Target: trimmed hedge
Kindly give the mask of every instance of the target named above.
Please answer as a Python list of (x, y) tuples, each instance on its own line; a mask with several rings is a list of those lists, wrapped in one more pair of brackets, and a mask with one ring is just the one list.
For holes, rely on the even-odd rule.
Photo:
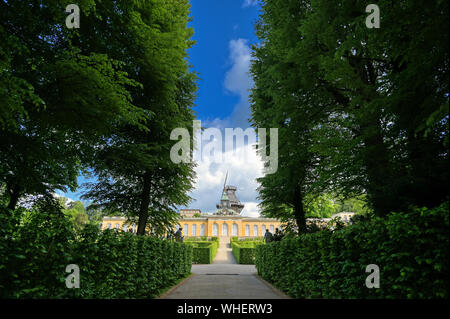
[(242, 237), (232, 236), (234, 237), (230, 237), (230, 244), (234, 242), (240, 242), (238, 243), (245, 242), (264, 242), (264, 237)]
[[(421, 208), (407, 213), (392, 213), (386, 219), (376, 218), (369, 221), (363, 221), (336, 231), (322, 231), (311, 234), (304, 234), (297, 238), (286, 238), (279, 242), (274, 242), (257, 247), (256, 265), (258, 272), (262, 277), (295, 298), (448, 298), (449, 228), (449, 204), (445, 203), (434, 209)], [(380, 270), (380, 288), (367, 288), (364, 283), (368, 275), (365, 271), (368, 264), (377, 264)]]
[[(3, 226), (0, 230), (0, 298), (151, 298), (157, 296), (163, 290), (190, 274), (192, 261), (192, 247), (176, 242), (168, 241), (146, 236), (140, 236), (113, 230), (99, 231), (97, 226), (88, 225), (82, 232), (75, 234), (72, 227), (62, 213), (57, 211), (38, 211), (26, 212), (18, 211), (1, 211), (0, 222)], [(65, 280), (68, 275), (65, 271), (68, 264), (77, 264), (80, 270), (80, 289), (72, 289), (66, 288)]]
[[(80, 273), (90, 273), (89, 270), (94, 270), (93, 275), (89, 281), (94, 289), (93, 294), (94, 298), (151, 298), (159, 295), (160, 291), (177, 283), (182, 278), (190, 274), (192, 262), (192, 248), (178, 242), (163, 240), (157, 238), (145, 236), (138, 236), (128, 233), (106, 230), (101, 233), (97, 241), (98, 245), (88, 255), (84, 255), (91, 245), (91, 239), (83, 243), (78, 241), (75, 250), (83, 253), (82, 255), (78, 254), (78, 258), (73, 261), (80, 266)], [(92, 253), (99, 257), (92, 265), (88, 265), (92, 259)], [(81, 297), (92, 298), (88, 294)]]
[(256, 246), (261, 244), (264, 242), (256, 240), (251, 240), (253, 241), (232, 241), (231, 246), (233, 254), (238, 264), (254, 264), (255, 262), (256, 250)]
[(188, 241), (184, 243), (187, 245), (193, 247), (193, 252), (192, 263), (197, 264), (208, 264), (212, 263), (217, 253), (219, 242), (215, 240), (209, 241), (197, 241)]
[(199, 241), (214, 241), (219, 242), (219, 238), (215, 236), (211, 237), (206, 236), (203, 236), (199, 237), (184, 237), (184, 239), (182, 239), (186, 242)]

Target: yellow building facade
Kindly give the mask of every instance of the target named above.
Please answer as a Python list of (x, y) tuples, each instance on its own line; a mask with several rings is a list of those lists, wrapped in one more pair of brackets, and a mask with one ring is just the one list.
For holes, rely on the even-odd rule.
[[(181, 229), (183, 237), (214, 236), (218, 236), (259, 237), (264, 236), (267, 228), (273, 235), (278, 227), (281, 231), (282, 225), (278, 220), (269, 218), (256, 218), (241, 216), (216, 216), (203, 213), (201, 217), (189, 217), (181, 216), (178, 224), (175, 230)], [(135, 233), (137, 229), (137, 225), (127, 223), (125, 217), (104, 217), (101, 226), (101, 230), (112, 229)]]
[(102, 218), (102, 223), (100, 224), (100, 228), (101, 230), (112, 229), (120, 230), (128, 232), (136, 233), (137, 229), (137, 225), (133, 223), (132, 224), (128, 223), (127, 224), (126, 218), (122, 217), (110, 217), (106, 216)]
[[(183, 209), (179, 211), (180, 216), (178, 224), (175, 230), (181, 229), (182, 236), (187, 237), (209, 236), (208, 237), (218, 236), (231, 237), (229, 236), (248, 237), (260, 237), (264, 236), (267, 230), (274, 234), (277, 228), (281, 231), (282, 226), (281, 222), (276, 219), (259, 217), (250, 217), (241, 215), (244, 205), (237, 198), (235, 193), (237, 188), (233, 186), (224, 186), (220, 203), (216, 205), (217, 209), (214, 213), (208, 214), (203, 213), (198, 209)], [(128, 224), (124, 217), (104, 217), (101, 226), (101, 230), (110, 229), (115, 229), (135, 233), (137, 229), (137, 224)]]
[(269, 218), (256, 218), (241, 216), (204, 216), (207, 214), (204, 214), (200, 217), (181, 217), (177, 228), (181, 228), (183, 236), (187, 237), (204, 236), (225, 236), (254, 237), (263, 237), (267, 229), (273, 234), (278, 227), (281, 230), (282, 225), (278, 220)]

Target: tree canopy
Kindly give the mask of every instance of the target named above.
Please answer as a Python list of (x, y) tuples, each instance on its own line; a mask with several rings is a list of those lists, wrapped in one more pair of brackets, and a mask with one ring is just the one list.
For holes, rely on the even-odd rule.
[(29, 195), (51, 194), (58, 190), (76, 190), (78, 174), (94, 174), (97, 182), (88, 186), (85, 196), (104, 208), (123, 209), (131, 216), (140, 216), (138, 234), (144, 234), (149, 212), (171, 210), (176, 205), (187, 204), (189, 197), (185, 194), (192, 188), (193, 164), (174, 164), (169, 160), (170, 149), (174, 142), (169, 139), (171, 130), (176, 127), (191, 127), (194, 116), (192, 109), (196, 88), (196, 78), (187, 61), (187, 50), (193, 43), (190, 39), (193, 32), (188, 26), (190, 5), (187, 0), (164, 1), (160, 0), (132, 1), (100, 1), (84, 0), (77, 2), (81, 12), (80, 28), (69, 29), (65, 26), (67, 1), (37, 2), (8, 1), (0, 3), (0, 183), (3, 199), (10, 210), (15, 208), (19, 198)]
[(440, 1), (427, 4), (411, 0), (378, 2), (381, 14), (381, 28), (366, 28), (365, 2), (350, 0), (328, 1), (324, 0), (263, 0), (261, 16), (255, 27), (261, 44), (253, 47), (254, 57), (251, 70), (255, 83), (251, 96), (253, 125), (257, 127), (279, 127), (279, 171), (259, 179), (263, 213), (269, 216), (281, 216), (291, 207), (299, 228), (304, 229), (305, 197), (330, 192), (345, 196), (357, 196), (366, 194), (371, 208), (378, 215), (383, 216), (392, 211), (400, 211), (412, 205), (433, 207), (445, 200), (448, 192), (448, 69), (449, 65), (448, 44), (448, 2)]

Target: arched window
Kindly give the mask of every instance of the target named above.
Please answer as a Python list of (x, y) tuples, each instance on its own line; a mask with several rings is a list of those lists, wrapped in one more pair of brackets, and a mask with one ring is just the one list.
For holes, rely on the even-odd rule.
[(273, 235), (274, 231), (274, 225), (270, 225), (270, 231)]
[(205, 224), (201, 224), (200, 229), (200, 236), (205, 236)]
[(192, 226), (192, 236), (197, 236), (196, 232), (197, 230), (197, 226), (198, 225), (194, 224)]
[(258, 225), (254, 225), (253, 230), (253, 236), (258, 236)]
[(228, 236), (228, 226), (225, 222), (223, 225), (222, 223), (222, 236)]
[(250, 236), (250, 226), (249, 225), (245, 225), (245, 236)]
[(136, 225), (133, 224), (132, 227), (132, 233), (136, 233)]
[(189, 227), (188, 224), (184, 224), (183, 234), (184, 236), (188, 236)]
[(125, 223), (123, 226), (123, 231), (126, 232), (128, 231), (128, 227)]
[(214, 223), (212, 229), (212, 236), (218, 236), (218, 224), (216, 223)]
[(111, 229), (111, 224), (109, 222), (107, 225), (107, 229)]
[(266, 232), (266, 227), (264, 223), (261, 228), (262, 234), (262, 236), (264, 236)]
[(232, 236), (238, 236), (238, 226), (235, 222), (232, 226)]

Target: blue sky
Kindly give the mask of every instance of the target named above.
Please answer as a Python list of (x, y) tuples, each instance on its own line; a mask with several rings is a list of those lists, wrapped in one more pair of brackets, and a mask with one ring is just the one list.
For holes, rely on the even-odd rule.
[[(251, 53), (250, 45), (258, 42), (254, 29), (254, 25), (258, 18), (259, 6), (255, 0), (191, 0), (191, 15), (194, 21), (189, 24), (195, 29), (193, 39), (197, 42), (188, 52), (192, 69), (199, 74), (199, 89), (195, 109), (198, 119), (202, 121), (202, 126), (222, 129), (226, 127), (241, 127), (245, 129), (249, 126), (247, 119), (250, 115), (248, 99), (248, 92), (253, 83), (248, 73)], [(258, 215), (257, 205), (256, 178), (261, 175), (262, 164), (254, 153), (249, 159), (238, 159), (228, 163), (214, 163), (207, 159), (199, 163), (196, 169), (197, 179), (195, 190), (190, 194), (194, 199), (188, 208), (198, 208), (205, 212), (212, 212), (220, 197), (221, 188), (227, 169), (229, 173), (229, 183), (238, 187), (238, 197), (246, 206), (243, 211), (243, 215), (254, 216)], [(81, 196), (81, 189), (74, 192), (68, 192), (63, 195), (76, 200)], [(83, 177), (79, 177), (79, 186), (86, 181)]]
[(193, 69), (198, 72), (200, 77), (198, 97), (195, 108), (200, 120), (209, 120), (217, 118), (223, 119), (231, 116), (235, 106), (239, 102), (240, 96), (228, 90), (224, 87), (225, 76), (232, 66), (233, 61), (230, 57), (230, 41), (234, 40), (245, 39), (249, 44), (257, 42), (253, 26), (258, 16), (257, 6), (243, 7), (245, 0), (191, 0), (191, 14), (194, 20), (190, 25), (195, 29), (193, 38), (196, 42), (195, 46), (189, 50), (190, 61), (193, 65)]

